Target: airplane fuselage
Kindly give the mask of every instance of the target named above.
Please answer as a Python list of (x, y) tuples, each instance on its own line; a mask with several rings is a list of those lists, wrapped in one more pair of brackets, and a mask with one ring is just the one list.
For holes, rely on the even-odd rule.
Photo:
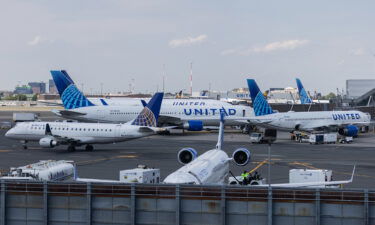
[(315, 130), (322, 127), (331, 127), (333, 126), (338, 127), (350, 124), (363, 124), (370, 123), (371, 118), (369, 114), (358, 111), (353, 110), (351, 111), (327, 111), (305, 112), (297, 112), (275, 113), (261, 116), (257, 116), (250, 119), (250, 122), (264, 127), (274, 129), (288, 131), (300, 130), (311, 131)]
[(229, 171), (229, 158), (227, 154), (222, 150), (218, 149), (214, 149), (206, 152), (191, 162), (185, 165), (176, 171), (166, 177), (163, 182), (165, 183), (196, 184), (224, 184), (224, 183)]
[[(233, 105), (223, 102), (214, 100), (186, 99), (164, 99), (161, 107), (160, 116), (160, 123), (171, 124), (182, 124), (187, 121), (194, 120), (202, 121), (204, 126), (218, 126), (220, 112), (224, 112), (226, 115), (226, 124), (228, 126), (246, 124), (246, 119), (253, 115), (252, 109), (247, 106)], [(123, 123), (134, 119), (143, 107), (140, 100), (131, 99), (127, 99), (107, 106), (101, 105), (92, 106), (73, 109), (71, 114), (67, 113), (61, 115), (66, 118), (89, 122), (98, 122)]]
[[(61, 122), (23, 122), (18, 124), (6, 133), (6, 137), (13, 139), (27, 141), (38, 141), (43, 138), (49, 136), (63, 140), (60, 144), (69, 144), (67, 140), (71, 140), (79, 145), (88, 144), (99, 144), (119, 142), (130, 140), (154, 134), (154, 132), (140, 132), (140, 126), (137, 126), (125, 124), (113, 124), (91, 123)], [(50, 127), (52, 135), (45, 135), (47, 123)]]

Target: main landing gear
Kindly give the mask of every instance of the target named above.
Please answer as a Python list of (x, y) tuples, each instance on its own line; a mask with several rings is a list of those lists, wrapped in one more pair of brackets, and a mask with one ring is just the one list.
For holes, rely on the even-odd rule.
[(94, 147), (91, 145), (86, 145), (85, 150), (88, 151), (93, 151)]
[(69, 152), (74, 152), (76, 150), (74, 145), (69, 145), (67, 149)]

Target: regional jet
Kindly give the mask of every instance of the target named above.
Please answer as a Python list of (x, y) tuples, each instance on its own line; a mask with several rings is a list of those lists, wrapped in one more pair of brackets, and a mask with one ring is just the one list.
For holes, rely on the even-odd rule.
[(300, 130), (309, 132), (314, 131), (321, 131), (334, 130), (339, 132), (339, 134), (346, 136), (356, 136), (359, 130), (357, 126), (365, 126), (370, 124), (371, 117), (370, 114), (355, 110), (343, 111), (326, 111), (304, 112), (289, 112), (281, 113), (273, 111), (262, 92), (260, 90), (256, 82), (252, 78), (247, 80), (249, 86), (250, 94), (253, 104), (253, 108), (255, 116), (249, 120), (250, 123), (258, 125), (262, 127), (279, 130), (290, 131), (290, 132)]
[(240, 148), (234, 151), (231, 158), (228, 156), (226, 152), (222, 150), (223, 139), (224, 135), (224, 114), (221, 114), (221, 119), (218, 140), (216, 148), (205, 152), (205, 153), (198, 157), (196, 150), (192, 148), (184, 148), (179, 151), (177, 157), (179, 162), (184, 165), (179, 169), (166, 177), (163, 182), (165, 183), (182, 184), (224, 184), (229, 172), (229, 162), (234, 161), (239, 166), (243, 166), (247, 165), (251, 158), (250, 151), (244, 148)]
[(93, 150), (93, 144), (101, 144), (121, 142), (152, 135), (164, 129), (160, 128), (157, 128), (157, 123), (161, 105), (163, 98), (163, 93), (156, 93), (150, 101), (136, 117), (136, 118), (124, 124), (83, 123), (75, 122), (21, 122), (17, 124), (5, 134), (5, 137), (22, 141), (26, 150), (28, 142), (39, 142), (41, 147), (50, 148), (60, 145), (68, 145), (68, 151), (74, 151), (77, 146), (87, 145), (85, 148), (88, 152)]

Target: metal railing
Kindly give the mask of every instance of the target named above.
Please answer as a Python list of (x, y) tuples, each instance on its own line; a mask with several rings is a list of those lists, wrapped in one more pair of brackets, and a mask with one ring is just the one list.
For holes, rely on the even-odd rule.
[[(370, 219), (375, 216), (370, 214), (370, 207), (375, 204), (375, 190), (357, 189), (329, 189), (271, 188), (232, 186), (206, 186), (190, 185), (138, 184), (63, 183), (13, 182), (2, 180), (1, 185), (1, 202), (0, 225), (5, 225), (9, 221), (17, 220), (39, 222), (44, 225), (52, 221), (57, 220), (61, 222), (64, 218), (56, 218), (55, 209), (70, 215), (74, 210), (74, 215), (83, 214), (74, 218), (65, 218), (71, 222), (76, 220), (77, 224), (91, 224), (95, 220), (105, 220), (109, 223), (114, 220), (116, 212), (127, 216), (123, 218), (124, 222), (131, 224), (141, 223), (148, 224), (147, 219), (162, 218), (167, 219), (157, 223), (161, 224), (169, 223), (174, 224), (189, 224), (192, 216), (196, 216), (198, 221), (193, 223), (208, 223), (235, 224), (247, 217), (260, 219), (260, 224), (273, 224), (277, 220), (288, 221), (284, 224), (298, 224), (297, 219), (305, 219), (313, 224), (326, 224), (334, 219), (342, 221), (347, 220), (354, 224), (370, 224)], [(12, 214), (20, 211), (27, 211), (24, 217)], [(97, 214), (103, 214), (112, 216), (97, 218)], [(354, 212), (348, 216), (347, 211)], [(81, 220), (76, 218), (85, 217)], [(246, 209), (239, 208), (240, 205)]]

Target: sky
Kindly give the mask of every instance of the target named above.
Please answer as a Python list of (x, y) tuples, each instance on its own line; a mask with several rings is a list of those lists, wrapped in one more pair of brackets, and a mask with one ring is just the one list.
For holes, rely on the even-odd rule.
[(11, 90), (19, 83), (23, 84), (32, 81), (48, 81), (51, 77), (49, 70), (65, 69), (80, 87), (86, 92), (99, 92), (102, 83), (104, 92), (129, 91), (129, 83), (133, 83), (135, 92), (154, 92), (162, 89), (162, 80), (165, 75), (165, 91), (174, 92), (184, 89), (189, 90), (190, 63), (193, 68), (193, 91), (208, 89), (224, 91), (239, 87), (246, 87), (246, 78), (255, 78), (261, 88), (296, 86), (294, 78), (299, 77), (307, 90), (329, 93), (345, 87), (345, 79), (375, 79), (375, 1), (368, 0), (358, 1), (335, 0), (329, 1), (303, 1), (299, 0), (267, 1), (238, 0), (234, 1), (212, 0), (201, 1), (131, 0), (67, 0), (61, 1), (39, 0), (1, 0), (0, 13), (0, 90)]

